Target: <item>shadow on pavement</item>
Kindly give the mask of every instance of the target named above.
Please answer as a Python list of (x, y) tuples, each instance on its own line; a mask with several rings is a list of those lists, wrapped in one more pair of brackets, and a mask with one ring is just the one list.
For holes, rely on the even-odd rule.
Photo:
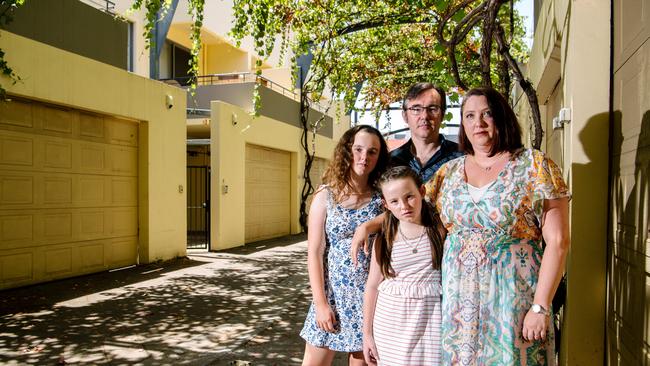
[(110, 364), (167, 365), (171, 364), (214, 365), (283, 365), (300, 364), (305, 343), (298, 336), (311, 297), (306, 270), (306, 244), (304, 236), (295, 236), (216, 253), (203, 253), (167, 262), (0, 292), (2, 309), (0, 317), (0, 364), (30, 364), (48, 365), (65, 364)]

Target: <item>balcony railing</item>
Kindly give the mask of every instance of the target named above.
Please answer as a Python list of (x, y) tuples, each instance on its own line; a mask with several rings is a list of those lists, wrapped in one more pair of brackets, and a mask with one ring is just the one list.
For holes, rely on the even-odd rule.
[(107, 0), (85, 0), (84, 2), (96, 8), (106, 12), (107, 13), (111, 14), (115, 14), (115, 4), (113, 1)]
[[(254, 82), (265, 87), (294, 100), (300, 102), (300, 95), (289, 89), (264, 77), (248, 72), (234, 73), (215, 74), (201, 75), (196, 77), (196, 82), (197, 86), (217, 85), (228, 84), (250, 83)], [(188, 87), (194, 78), (189, 76), (187, 77), (180, 77), (169, 79), (160, 79), (160, 81), (170, 84), (182, 87)], [(310, 99), (310, 107), (322, 113), (326, 113), (328, 108)]]

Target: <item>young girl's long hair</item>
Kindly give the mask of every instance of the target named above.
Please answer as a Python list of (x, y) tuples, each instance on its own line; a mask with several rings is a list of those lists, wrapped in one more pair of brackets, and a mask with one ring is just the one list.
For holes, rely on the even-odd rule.
[[(434, 269), (440, 269), (443, 250), (443, 243), (445, 238), (446, 232), (440, 218), (433, 205), (427, 202), (422, 198), (421, 223), (425, 228), (430, 243), (432, 259), (432, 264)], [(387, 209), (384, 221), (382, 225), (382, 232), (375, 240), (375, 253), (383, 275), (386, 278), (394, 277), (395, 273), (391, 265), (391, 256), (394, 239), (398, 230), (399, 220)], [(404, 166), (389, 168), (379, 179), (378, 184), (380, 189), (388, 182), (399, 179), (411, 179), (419, 189), (422, 185), (421, 178), (412, 170), (408, 167)]]
[(350, 172), (353, 161), (352, 147), (357, 133), (364, 132), (375, 135), (378, 139), (380, 144), (376, 166), (370, 174), (368, 180), (368, 185), (373, 188), (376, 188), (376, 182), (387, 167), (389, 159), (389, 155), (386, 143), (380, 132), (374, 127), (367, 125), (359, 125), (349, 129), (343, 134), (334, 150), (333, 158), (330, 161), (322, 177), (323, 184), (327, 185), (333, 190), (337, 202), (343, 201), (352, 190), (350, 179)]

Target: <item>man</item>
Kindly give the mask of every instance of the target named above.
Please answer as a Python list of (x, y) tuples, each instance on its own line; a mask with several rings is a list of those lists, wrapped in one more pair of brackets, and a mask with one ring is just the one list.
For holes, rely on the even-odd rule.
[(458, 149), (458, 143), (445, 139), (443, 135), (439, 134), (439, 130), (446, 111), (446, 95), (444, 90), (430, 83), (420, 82), (410, 87), (404, 98), (402, 115), (411, 133), (411, 139), (406, 143), (391, 153), (391, 165), (395, 166), (400, 165), (408, 166), (421, 176), (423, 182), (428, 182), (439, 168), (446, 162), (463, 155)]
[[(403, 101), (403, 110), (402, 115), (411, 133), (411, 139), (399, 148), (392, 151), (390, 165), (395, 166), (401, 165), (408, 166), (420, 176), (423, 183), (427, 183), (444, 163), (464, 155), (458, 149), (458, 144), (452, 141), (446, 140), (443, 135), (439, 135), (439, 129), (446, 111), (446, 95), (444, 90), (430, 83), (422, 82), (415, 84), (409, 88)], [(357, 228), (353, 237), (350, 252), (353, 264), (357, 266), (357, 255), (361, 246), (368, 254), (368, 234), (380, 231), (384, 215), (380, 215)]]

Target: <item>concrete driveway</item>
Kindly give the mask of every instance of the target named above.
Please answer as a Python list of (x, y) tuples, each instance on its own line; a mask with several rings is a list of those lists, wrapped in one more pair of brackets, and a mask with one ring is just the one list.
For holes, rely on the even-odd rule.
[[(189, 257), (166, 262), (103, 273), (0, 292), (0, 363), (4, 365), (61, 365), (65, 364), (134, 365), (300, 365), (305, 342), (298, 336), (311, 298), (306, 269), (306, 243), (304, 235), (276, 239), (219, 253), (199, 252), (189, 253)], [(334, 365), (346, 365), (344, 355), (338, 355)]]

